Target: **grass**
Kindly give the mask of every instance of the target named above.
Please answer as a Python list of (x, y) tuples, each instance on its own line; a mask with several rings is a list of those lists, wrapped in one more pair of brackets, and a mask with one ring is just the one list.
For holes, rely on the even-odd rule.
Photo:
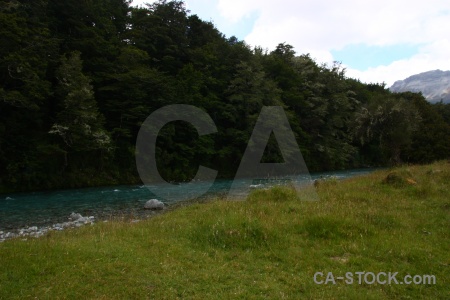
[[(450, 299), (450, 229), (450, 162), (444, 161), (430, 165), (405, 167), (399, 169), (376, 172), (367, 176), (336, 182), (323, 182), (316, 188), (321, 200), (316, 202), (299, 201), (294, 191), (288, 188), (276, 188), (266, 191), (254, 191), (246, 201), (230, 201), (218, 200), (181, 207), (139, 223), (119, 222), (102, 223), (78, 229), (51, 233), (40, 239), (10, 240), (0, 244), (0, 299), (70, 299), (74, 298), (91, 299), (338, 299)], [(436, 275), (437, 285), (357, 284), (357, 275), (352, 285), (339, 280), (334, 284), (318, 285), (313, 282), (315, 272), (332, 273), (336, 276), (358, 271), (374, 272), (397, 272), (399, 282), (406, 275)], [(392, 172), (396, 173), (393, 183), (386, 179)]]

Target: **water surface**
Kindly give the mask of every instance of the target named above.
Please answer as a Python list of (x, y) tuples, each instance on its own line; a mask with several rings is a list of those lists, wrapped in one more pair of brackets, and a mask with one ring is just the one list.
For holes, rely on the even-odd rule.
[[(44, 192), (5, 194), (0, 194), (0, 231), (4, 231), (31, 226), (45, 226), (66, 221), (71, 212), (76, 212), (86, 216), (93, 216), (97, 219), (107, 218), (114, 215), (122, 214), (138, 216), (144, 214), (143, 207), (146, 201), (153, 198), (157, 198), (169, 205), (173, 204), (158, 193), (158, 197), (143, 185), (133, 185), (129, 186), (121, 186), (60, 190)], [(311, 174), (311, 179), (334, 176), (340, 179), (366, 174), (375, 169), (357, 169), (355, 170), (341, 171)], [(186, 184), (174, 185), (163, 192), (168, 194), (180, 192), (189, 194), (193, 193), (202, 186), (211, 183), (205, 182), (195, 182)], [(205, 197), (213, 197), (227, 192), (231, 185), (232, 180), (216, 180)], [(268, 182), (261, 181), (259, 182), (242, 180), (241, 185), (252, 185), (269, 186)]]

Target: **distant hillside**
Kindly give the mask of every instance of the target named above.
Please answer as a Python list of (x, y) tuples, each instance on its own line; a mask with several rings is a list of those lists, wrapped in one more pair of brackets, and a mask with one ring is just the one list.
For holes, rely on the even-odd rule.
[(433, 70), (435, 71), (430, 71), (411, 76), (403, 80), (396, 81), (390, 88), (391, 91), (396, 92), (403, 92), (407, 91), (418, 92), (422, 92), (426, 99), (431, 102), (437, 102), (442, 100), (446, 103), (450, 103), (450, 71)]

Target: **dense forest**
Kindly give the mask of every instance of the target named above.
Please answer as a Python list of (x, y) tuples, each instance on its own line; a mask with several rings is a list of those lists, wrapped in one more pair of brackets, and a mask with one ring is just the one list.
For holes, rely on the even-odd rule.
[[(221, 177), (234, 177), (258, 116), (263, 106), (283, 106), (309, 170), (316, 171), (407, 163), (423, 163), (450, 157), (450, 104), (429, 104), (420, 93), (391, 93), (383, 83), (366, 84), (346, 76), (345, 71), (337, 61), (334, 65), (319, 64), (307, 54), (299, 54), (286, 42), (278, 44), (274, 51), (251, 47), (235, 37), (226, 37), (212, 24), (187, 11), (182, 1), (160, 1), (143, 8), (133, 7), (127, 0), (32, 0), (0, 0), (0, 191), (49, 189), (139, 182), (134, 155), (136, 139), (141, 124), (155, 110), (169, 104), (183, 103), (201, 108), (209, 114), (218, 128), (218, 133), (199, 137), (193, 126), (180, 121), (167, 124), (160, 133), (157, 143), (157, 165), (165, 180), (190, 180), (195, 174), (199, 164), (218, 170)], [(262, 161), (278, 162), (282, 159), (276, 141), (271, 138)]]

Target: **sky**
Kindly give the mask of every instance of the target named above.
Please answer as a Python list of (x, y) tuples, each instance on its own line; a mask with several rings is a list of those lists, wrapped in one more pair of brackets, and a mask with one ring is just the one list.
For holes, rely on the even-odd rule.
[[(322, 0), (279, 0), (275, 1), (255, 0), (185, 0), (186, 8), (204, 20), (213, 22), (217, 29), (228, 37), (235, 36), (251, 46), (260, 46), (271, 51), (280, 43), (285, 42), (293, 46), (298, 55), (309, 53), (319, 64), (339, 61), (346, 70), (346, 75), (366, 83), (384, 83), (389, 87), (397, 80), (402, 80), (412, 75), (432, 70), (450, 70), (450, 0), (444, 0)], [(134, 0), (132, 6), (156, 1)]]

